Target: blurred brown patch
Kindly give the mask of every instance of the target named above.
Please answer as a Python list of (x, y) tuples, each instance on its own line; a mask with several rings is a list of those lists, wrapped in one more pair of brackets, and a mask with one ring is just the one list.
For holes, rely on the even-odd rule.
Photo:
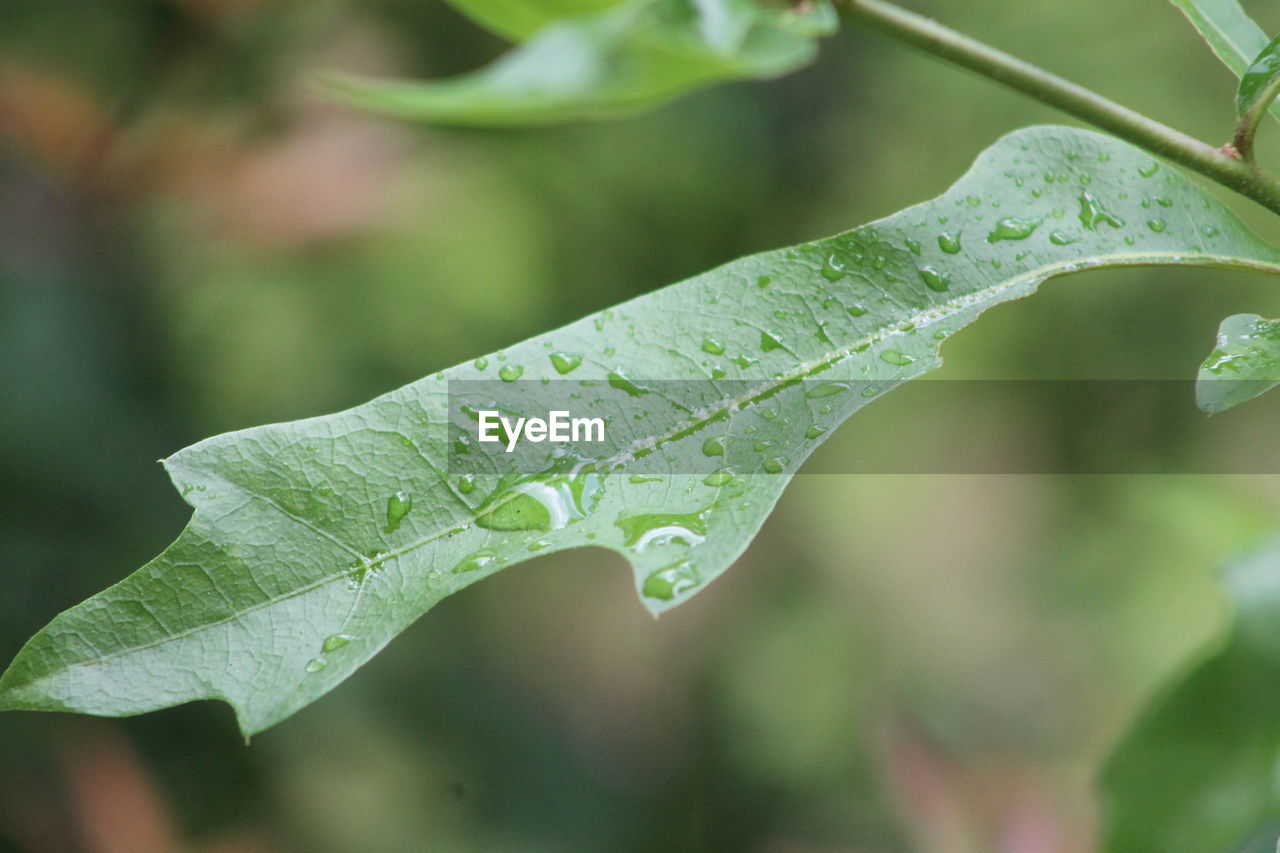
[(97, 95), (89, 87), (50, 71), (10, 59), (0, 59), (0, 139), (19, 153), (61, 174), (67, 174), (92, 153), (93, 146), (108, 123), (108, 112)]
[(89, 853), (174, 853), (187, 848), (180, 843), (165, 799), (142, 764), (138, 754), (113, 726), (90, 726), (83, 729), (64, 749), (62, 755), (75, 822), (85, 850)]
[[(300, 117), (286, 131), (269, 140), (252, 145), (240, 140), (219, 140), (210, 133), (182, 143), (180, 131), (160, 135), (166, 141), (150, 157), (158, 190), (188, 205), (198, 219), (193, 224), (218, 236), (254, 245), (285, 248), (364, 234), (386, 224), (393, 212), (394, 191), (403, 174), (404, 157), (409, 148), (401, 131), (321, 107)], [(198, 157), (189, 157), (191, 150), (202, 151)]]
[(1053, 770), (1026, 762), (1025, 756), (973, 755), (962, 757), (952, 755), (913, 726), (900, 721), (890, 725), (885, 740), (884, 761), (887, 774), (903, 813), (902, 825), (910, 832), (913, 848), (926, 853), (1078, 853), (1092, 849), (1088, 827), (1072, 805), (1054, 791)]

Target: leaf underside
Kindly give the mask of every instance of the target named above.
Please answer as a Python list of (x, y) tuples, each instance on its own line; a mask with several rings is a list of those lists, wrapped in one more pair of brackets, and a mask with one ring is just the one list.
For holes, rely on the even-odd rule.
[(439, 82), (340, 77), (327, 82), (330, 95), (360, 108), (400, 118), (452, 125), (509, 126), (629, 115), (700, 87), (723, 82), (777, 77), (809, 64), (817, 54), (816, 38), (833, 33), (837, 25), (833, 7), (825, 0), (808, 5), (801, 11), (744, 0), (627, 0), (600, 11), (555, 21), (487, 67)]
[[(654, 615), (684, 601), (724, 571), (747, 547), (796, 469), (832, 429), (884, 391), (936, 367), (941, 342), (995, 304), (1028, 295), (1047, 277), (1095, 266), (1182, 263), (1280, 271), (1280, 254), (1251, 234), (1231, 212), (1180, 174), (1124, 143), (1086, 131), (1048, 127), (1022, 130), (999, 140), (945, 195), (832, 238), (748, 257), (470, 363), (443, 371), (342, 413), (215, 436), (177, 453), (163, 463), (195, 513), (171, 548), (122, 582), (59, 616), (27, 644), (0, 681), (0, 709), (70, 710), (117, 717), (207, 698), (229, 701), (247, 735), (276, 724), (333, 688), (436, 602), (481, 578), (537, 554), (593, 544), (620, 553), (633, 567), (635, 588)], [(447, 383), (516, 376), (529, 380), (567, 380), (590, 389), (594, 408), (628, 424), (632, 448), (650, 448), (643, 477), (626, 465), (593, 474), (590, 485), (549, 468), (545, 475), (515, 484), (497, 474), (461, 478), (448, 474)], [(694, 413), (643, 389), (647, 379), (697, 380), (715, 399)], [(767, 449), (733, 471), (705, 452), (707, 439)], [(514, 496), (531, 511), (494, 525), (495, 508)], [(636, 539), (636, 529), (674, 524), (688, 535)]]
[(1141, 718), (1111, 757), (1101, 779), (1107, 810), (1104, 850), (1120, 853), (1194, 853), (1240, 850), (1253, 836), (1261, 844), (1246, 849), (1274, 851), (1280, 828), (1280, 789), (1276, 785), (1277, 746), (1280, 742), (1280, 581), (1280, 541), (1274, 541), (1229, 569), (1226, 587), (1236, 613), (1233, 628), (1208, 659), (1197, 666)]
[(617, 4), (620, 0), (446, 0), (449, 4), (481, 25), (498, 34), (517, 41), (524, 40), (553, 21), (597, 12)]

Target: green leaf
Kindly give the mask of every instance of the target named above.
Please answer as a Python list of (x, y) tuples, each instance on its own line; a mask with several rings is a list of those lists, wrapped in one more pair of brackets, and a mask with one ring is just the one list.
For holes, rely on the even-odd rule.
[(496, 33), (517, 41), (522, 41), (555, 20), (597, 12), (617, 4), (620, 0), (447, 0), (450, 4), (478, 23)]
[(1280, 90), (1280, 37), (1268, 44), (1241, 77), (1236, 98), (1237, 111), (1240, 121), (1236, 134), (1236, 144), (1242, 154), (1248, 155), (1252, 148), (1252, 142), (1263, 115), (1273, 105)]
[[(1245, 11), (1237, 0), (1171, 0), (1186, 16), (1219, 58), (1237, 77), (1242, 77), (1267, 48), (1268, 38), (1265, 32)], [(1280, 120), (1280, 106), (1272, 104), (1271, 114)]]
[(1265, 319), (1257, 315), (1246, 314), (1228, 317), (1221, 323), (1215, 349), (1201, 366), (1197, 378), (1196, 392), (1198, 405), (1206, 411), (1213, 413), (1221, 412), (1261, 395), (1280, 383), (1280, 321)]
[(1268, 40), (1263, 30), (1245, 11), (1237, 0), (1171, 0), (1186, 16), (1219, 58), (1236, 76), (1240, 77), (1265, 47)]
[[(215, 436), (164, 461), (170, 476), (195, 511), (189, 526), (167, 551), (122, 582), (59, 616), (27, 644), (0, 681), (0, 707), (128, 715), (204, 697), (232, 703), (244, 733), (260, 732), (332, 689), (437, 601), (488, 575), (532, 556), (590, 544), (616, 551), (632, 565), (636, 592), (655, 615), (681, 603), (720, 575), (745, 549), (799, 465), (837, 425), (884, 392), (937, 366), (940, 343), (993, 305), (1030, 294), (1050, 276), (1103, 265), (1186, 263), (1280, 272), (1280, 253), (1255, 238), (1230, 211), (1179, 173), (1111, 137), (1065, 128), (1032, 128), (1000, 139), (944, 196), (836, 237), (748, 257), (483, 358), (443, 371), (343, 413)], [(615, 463), (584, 468), (564, 459), (529, 477), (452, 475), (448, 390), (480, 379), (519, 391), (557, 380), (578, 384), (591, 410), (623, 426)], [(685, 380), (685, 394), (704, 396), (697, 406), (664, 395), (655, 380)]]
[(344, 77), (328, 81), (332, 96), (368, 110), (407, 119), (457, 125), (520, 125), (625, 115), (658, 104), (699, 87), (729, 81), (778, 77), (808, 64), (816, 55), (816, 38), (835, 31), (835, 12), (827, 0), (807, 5), (803, 11), (757, 3), (752, 0), (629, 0), (594, 14), (559, 20), (538, 31), (533, 38), (483, 69), (446, 80), (427, 82)]
[[(1236, 614), (1230, 634), (1138, 722), (1117, 748), (1103, 773), (1102, 784), (1107, 807), (1104, 849), (1118, 853), (1196, 853), (1236, 850), (1266, 824), (1280, 821), (1280, 787), (1276, 784), (1280, 742), (1280, 540), (1231, 567), (1226, 576), (1226, 589)], [(1275, 850), (1275, 833), (1262, 849)]]

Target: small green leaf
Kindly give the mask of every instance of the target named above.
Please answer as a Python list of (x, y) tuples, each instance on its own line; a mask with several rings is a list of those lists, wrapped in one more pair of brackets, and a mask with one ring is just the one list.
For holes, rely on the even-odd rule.
[(491, 31), (516, 41), (522, 41), (555, 20), (598, 12), (617, 4), (620, 0), (448, 0), (449, 4)]
[(627, 0), (597, 13), (555, 21), (539, 31), (530, 40), (483, 69), (442, 81), (397, 81), (347, 77), (330, 80), (327, 87), (335, 97), (362, 108), (400, 118), (455, 125), (520, 125), (625, 115), (660, 103), (697, 88), (724, 82), (778, 77), (808, 64), (816, 55), (816, 38), (835, 31), (835, 12), (827, 0), (806, 5), (803, 11), (742, 0)]
[(1280, 36), (1263, 50), (1241, 77), (1236, 99), (1236, 103), (1239, 120), (1235, 143), (1237, 148), (1246, 159), (1252, 159), (1253, 140), (1262, 117), (1273, 104), (1280, 93)]
[(1195, 388), (1199, 407), (1211, 413), (1221, 412), (1261, 395), (1280, 383), (1280, 321), (1265, 319), (1257, 315), (1247, 314), (1228, 317), (1221, 323), (1215, 348), (1200, 368)]
[(1237, 77), (1241, 76), (1266, 45), (1268, 40), (1263, 30), (1245, 11), (1237, 0), (1171, 0), (1185, 15), (1219, 58)]
[[(1280, 540), (1232, 566), (1226, 575), (1226, 589), (1236, 612), (1231, 632), (1209, 656), (1145, 714), (1112, 754), (1101, 780), (1106, 805), (1105, 850), (1117, 853), (1212, 853), (1239, 849), (1263, 826), (1280, 820), (1280, 788), (1277, 784), (1277, 769), (1280, 764)], [(1273, 835), (1262, 849), (1274, 850), (1277, 838)]]
[[(1265, 32), (1245, 11), (1237, 0), (1171, 0), (1186, 16), (1219, 58), (1237, 77), (1242, 77), (1267, 48), (1268, 38)], [(1280, 106), (1272, 104), (1271, 109), (1272, 115), (1280, 119)]]
[[(209, 697), (230, 702), (245, 733), (267, 729), (331, 690), (434, 604), (477, 580), (538, 554), (591, 545), (615, 551), (631, 564), (633, 588), (655, 616), (687, 600), (730, 567), (758, 531), (797, 468), (840, 423), (893, 388), (938, 366), (941, 342), (995, 305), (1029, 295), (1051, 276), (1099, 266), (1172, 263), (1229, 266), (1280, 274), (1280, 253), (1251, 234), (1228, 209), (1184, 176), (1113, 137), (1049, 126), (1019, 131), (1000, 140), (945, 195), (832, 238), (748, 257), (464, 365), (447, 369), (345, 412), (215, 436), (166, 459), (165, 467), (195, 513), (176, 543), (130, 577), (62, 614), (32, 638), (0, 679), (0, 709), (68, 710), (119, 717)], [(618, 443), (612, 464), (593, 469), (568, 458), (547, 459), (545, 470), (514, 480), (498, 471), (451, 473), (450, 387), (480, 380), (507, 395), (559, 381), (581, 389), (592, 414), (613, 414)], [(703, 401), (689, 406), (664, 394), (661, 380), (679, 380)], [(1147, 226), (1153, 196), (1166, 212), (1166, 229)], [(522, 410), (502, 396), (487, 408)]]

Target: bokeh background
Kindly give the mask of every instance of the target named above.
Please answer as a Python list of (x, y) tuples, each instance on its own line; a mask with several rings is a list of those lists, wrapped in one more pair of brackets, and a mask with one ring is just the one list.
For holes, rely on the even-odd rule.
[[(245, 747), (226, 707), (206, 702), (123, 721), (19, 713), (0, 716), (0, 851), (30, 853), (513, 851), (1072, 853), (1090, 850), (1099, 817), (1093, 781), (1102, 757), (1157, 688), (1201, 654), (1227, 618), (1215, 577), (1225, 559), (1280, 526), (1277, 476), (843, 476), (801, 475), (740, 564), (695, 600), (655, 623), (635, 600), (621, 558), (592, 549), (532, 560), (444, 602), (341, 688)], [(877, 39), (850, 32), (828, 41), (816, 66), (777, 82), (722, 87), (628, 120), (523, 131), (454, 131), (398, 125), (321, 102), (310, 84), (331, 68), (439, 77), (481, 65), (505, 47), (436, 0), (0, 0), (0, 666), (49, 618), (132, 571), (175, 538), (188, 513), (155, 460), (214, 432), (339, 410), (428, 374), (744, 254), (841, 231), (942, 191), (998, 135), (1024, 124), (1071, 121), (1028, 100)], [(1235, 312), (1280, 316), (1276, 282), (1227, 271), (1153, 269), (1090, 273), (1049, 283), (1036, 298), (998, 308), (944, 349), (943, 378), (1186, 379), (1209, 350), (1219, 318)], [(1165, 0), (918, 1), (915, 7), (1211, 141), (1229, 136), (1233, 81)], [(1055, 393), (1023, 398), (1013, 392), (960, 422), (913, 402), (878, 401), (871, 433), (851, 423), (828, 451), (855, 459), (873, 441), (903, 435), (935, 447), (976, 443), (995, 459), (1032, 447), (1069, 456), (1105, 413)], [(1153, 459), (1191, 452), (1247, 463), (1274, 435), (1240, 409), (1194, 448), (1155, 408), (1124, 411)], [(1280, 31), (1280, 7), (1246, 3), (1270, 32)], [(1236, 205), (1270, 239), (1280, 228), (1242, 201)], [(1264, 158), (1280, 150), (1270, 126)]]

